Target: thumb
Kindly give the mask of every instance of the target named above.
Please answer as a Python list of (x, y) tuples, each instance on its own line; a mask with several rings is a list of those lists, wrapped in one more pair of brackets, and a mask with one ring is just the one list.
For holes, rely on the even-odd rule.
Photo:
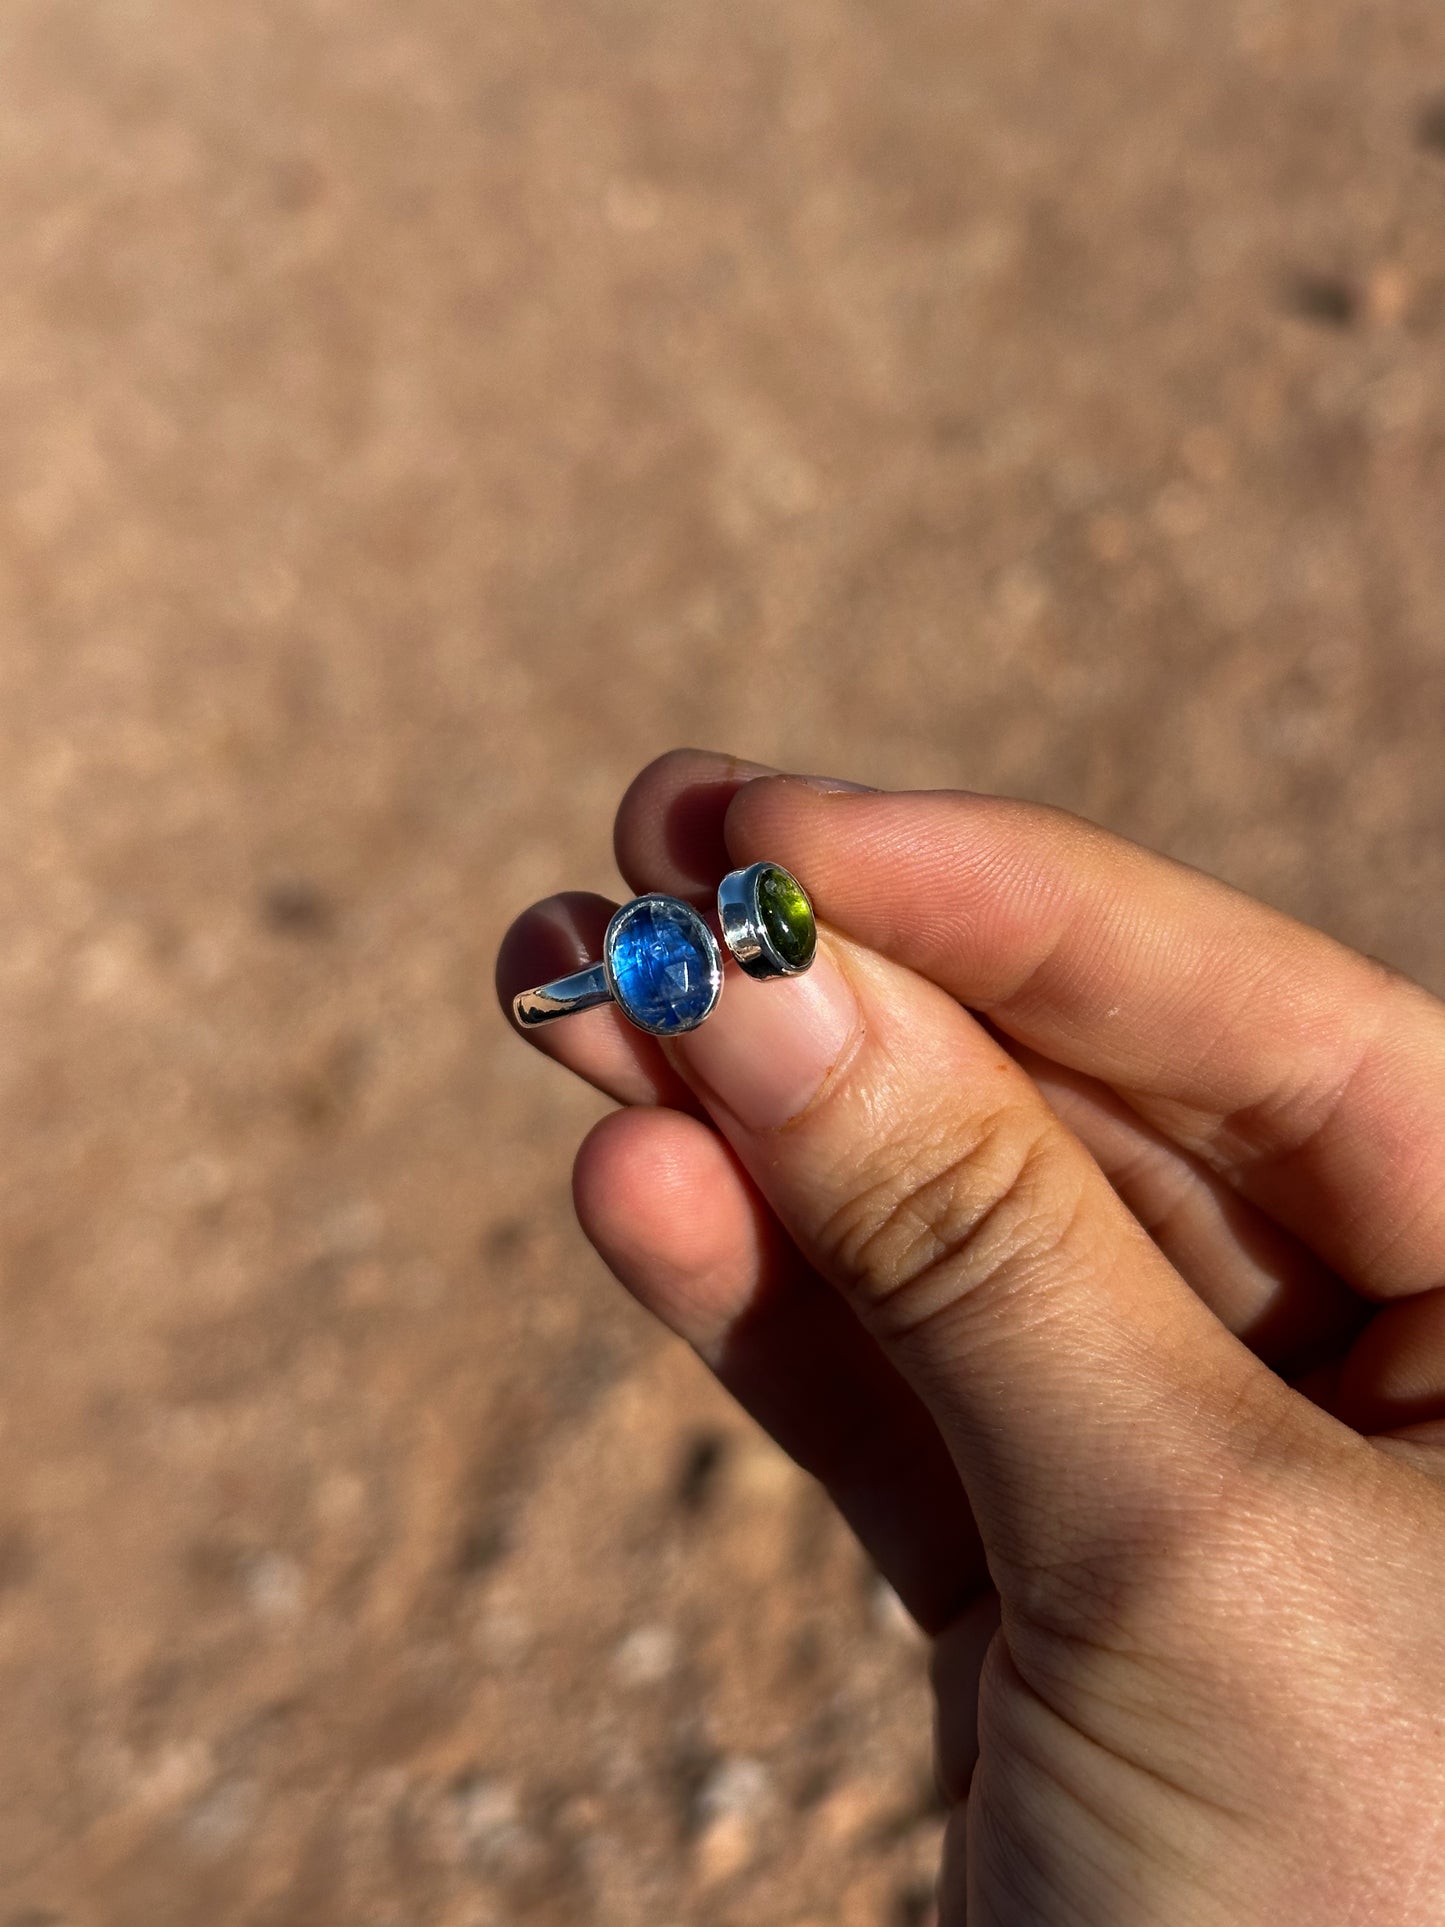
[(1102, 1552), (1151, 1539), (1167, 1515), (1218, 1494), (1222, 1460), (1255, 1436), (1277, 1433), (1288, 1391), (1223, 1328), (1166, 1261), (1026, 1074), (952, 998), (905, 967), (824, 931), (811, 973), (765, 984), (734, 976), (709, 1024), (668, 1047), (792, 1235), (836, 1286), (928, 1405), (960, 1469), (1000, 1588), (1097, 1565)]

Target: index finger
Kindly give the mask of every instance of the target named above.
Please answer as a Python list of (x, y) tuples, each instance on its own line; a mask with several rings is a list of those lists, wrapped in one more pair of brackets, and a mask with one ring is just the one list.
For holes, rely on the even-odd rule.
[[(1445, 1280), (1445, 1197), (1430, 1179), (1445, 1146), (1445, 1007), (1415, 984), (1228, 886), (1062, 812), (1011, 800), (954, 792), (892, 794), (831, 789), (798, 778), (761, 778), (756, 767), (690, 751), (656, 762), (635, 781), (618, 814), (617, 844), (624, 871), (655, 879), (664, 864), (686, 888), (722, 861), (777, 860), (798, 873), (826, 921), (937, 982), (1021, 1044), (1112, 1086), (1144, 1120), (1199, 1157), (1366, 1293), (1383, 1299), (1427, 1290)], [(701, 790), (711, 799), (706, 812), (680, 800)]]
[(1420, 988), (1320, 933), (1211, 878), (1056, 810), (972, 794), (828, 794), (793, 780), (751, 783), (729, 808), (727, 838), (740, 862), (763, 851), (803, 876), (824, 918), (933, 979), (1025, 1045), (1110, 1084), (1148, 1121), (1208, 1163), (1370, 1296), (1395, 1297), (1430, 1289), (1445, 1279), (1445, 1194), (1433, 1179), (1445, 1141), (1445, 1007)]

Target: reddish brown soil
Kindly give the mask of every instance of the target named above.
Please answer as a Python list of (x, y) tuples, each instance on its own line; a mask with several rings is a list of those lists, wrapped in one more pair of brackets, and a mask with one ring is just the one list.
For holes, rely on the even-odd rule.
[(490, 959), (503, 923), (534, 894), (609, 882), (607, 817), (632, 769), (678, 739), (881, 782), (960, 783), (1049, 797), (1215, 869), (1441, 986), (1445, 853), (1445, 8), (1332, 0), (791, 0), (406, 0), (9, 0), (0, 30), (0, 1722), (0, 1922), (6, 1927), (900, 1927), (923, 1919), (935, 1839), (921, 1655), (814, 1494), (610, 1288), (568, 1218), (568, 1150), (598, 1105), (512, 1039), (491, 1006)]

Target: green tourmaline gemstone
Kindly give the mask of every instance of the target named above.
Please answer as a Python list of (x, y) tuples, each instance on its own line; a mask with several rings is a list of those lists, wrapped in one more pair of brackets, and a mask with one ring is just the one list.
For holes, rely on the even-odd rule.
[(763, 872), (758, 882), (758, 910), (769, 939), (783, 960), (792, 968), (801, 969), (811, 963), (816, 949), (816, 925), (808, 897), (793, 877), (781, 868), (773, 867)]

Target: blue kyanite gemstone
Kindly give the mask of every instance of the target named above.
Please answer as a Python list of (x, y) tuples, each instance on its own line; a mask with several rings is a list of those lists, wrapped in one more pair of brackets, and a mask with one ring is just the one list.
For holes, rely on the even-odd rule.
[(613, 919), (607, 942), (607, 959), (617, 1003), (634, 1023), (655, 1034), (676, 1034), (695, 1028), (712, 1010), (720, 990), (721, 970), (715, 942), (701, 916), (681, 901), (646, 896), (625, 906)]

